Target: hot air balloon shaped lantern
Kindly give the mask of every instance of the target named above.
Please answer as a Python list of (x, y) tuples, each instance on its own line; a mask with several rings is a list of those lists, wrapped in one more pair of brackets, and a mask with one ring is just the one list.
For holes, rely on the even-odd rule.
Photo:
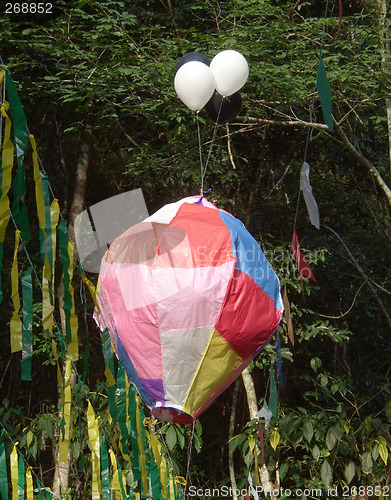
[(108, 328), (117, 356), (122, 360), (129, 378), (135, 385), (154, 416), (162, 420), (185, 424), (192, 423), (230, 383), (234, 381), (271, 338), (281, 320), (282, 302), (278, 278), (268, 263), (260, 247), (241, 222), (226, 211), (221, 210), (201, 196), (194, 196), (166, 205), (151, 216), (127, 230), (113, 242), (102, 260), (98, 289), (99, 312), (95, 312), (95, 318), (101, 329)]

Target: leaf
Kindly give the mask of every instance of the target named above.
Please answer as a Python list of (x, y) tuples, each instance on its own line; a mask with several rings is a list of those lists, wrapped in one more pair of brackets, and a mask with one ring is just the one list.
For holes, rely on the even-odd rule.
[(181, 449), (183, 449), (185, 446), (185, 438), (184, 434), (181, 433), (180, 429), (176, 428), (176, 430), (177, 440)]
[(346, 465), (344, 473), (347, 484), (351, 484), (350, 483), (353, 479), (355, 475), (355, 465), (353, 461), (351, 461)]
[(326, 445), (329, 451), (330, 450), (331, 451), (335, 446), (337, 442), (337, 438), (335, 432), (334, 427), (331, 427), (327, 433), (326, 438)]
[(75, 460), (76, 460), (79, 458), (81, 449), (81, 445), (79, 441), (75, 440), (77, 441), (71, 442), (70, 446), (72, 454)]
[(391, 400), (387, 402), (385, 408), (385, 414), (387, 419), (390, 424), (391, 422)]
[(280, 482), (281, 481), (282, 482), (285, 478), (289, 469), (289, 462), (285, 462), (283, 463), (282, 463), (279, 469)]
[(326, 387), (328, 383), (328, 376), (325, 374), (323, 374), (321, 378), (320, 383), (322, 387)]
[(202, 441), (198, 435), (196, 434), (194, 434), (194, 446), (197, 452), (198, 453), (199, 453), (202, 447)]
[(333, 428), (334, 433), (338, 441), (341, 439), (344, 433), (344, 430), (340, 423), (337, 423)]
[(326, 488), (329, 488), (331, 484), (332, 478), (332, 469), (328, 461), (326, 460), (325, 459), (321, 467), (321, 478), (323, 483)]
[(170, 450), (173, 450), (177, 442), (177, 435), (175, 429), (171, 426), (169, 427), (168, 428), (166, 434), (166, 441), (167, 445)]
[(116, 70), (119, 72), (125, 75), (129, 75), (133, 74), (134, 70), (132, 68), (126, 67), (121, 67)]
[(303, 427), (303, 434), (306, 440), (309, 442), (311, 441), (314, 433), (313, 428), (313, 426), (310, 420), (306, 420)]
[(362, 470), (365, 474), (369, 474), (372, 470), (373, 466), (373, 462), (371, 454), (372, 453), (368, 451), (364, 453), (361, 458), (362, 466)]
[(26, 440), (27, 446), (30, 447), (32, 441), (34, 436), (32, 431), (30, 429), (27, 433)]
[(348, 425), (345, 421), (342, 421), (342, 423), (344, 430), (347, 435), (349, 434), (349, 429), (350, 429)]
[(246, 434), (240, 434), (238, 435), (233, 437), (229, 442), (229, 447), (230, 453), (233, 453), (238, 446), (242, 444), (244, 440), (246, 440), (247, 437)]
[(312, 450), (312, 452), (313, 458), (317, 461), (318, 461), (320, 456), (320, 450), (318, 446), (316, 444)]
[(271, 433), (270, 434), (270, 443), (275, 452), (280, 441), (280, 435), (277, 429), (273, 429)]
[(380, 456), (383, 461), (385, 465), (387, 465), (388, 457), (388, 450), (386, 446), (382, 443), (379, 443), (379, 452)]

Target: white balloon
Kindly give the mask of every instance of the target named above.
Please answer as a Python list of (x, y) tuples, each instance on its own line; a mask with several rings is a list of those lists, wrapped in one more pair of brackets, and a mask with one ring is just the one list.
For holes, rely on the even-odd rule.
[(181, 100), (185, 104), (191, 109), (195, 111), (201, 110), (210, 99), (215, 91), (215, 84), (214, 77), (208, 65), (198, 61), (190, 61), (180, 67), (175, 76), (174, 84), (176, 92)]
[(210, 68), (213, 74), (216, 84), (216, 90), (223, 96), (229, 96), (241, 89), (246, 82), (249, 74), (249, 67), (247, 61), (243, 55), (234, 50), (226, 50), (217, 54), (212, 60), (210, 64)]

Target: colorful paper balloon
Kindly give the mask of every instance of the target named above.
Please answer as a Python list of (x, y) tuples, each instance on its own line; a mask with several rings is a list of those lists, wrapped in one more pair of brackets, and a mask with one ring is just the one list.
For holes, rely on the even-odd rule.
[(249, 73), (249, 66), (244, 56), (235, 50), (226, 50), (217, 54), (212, 60), (210, 64), (210, 68), (214, 77), (216, 85), (216, 90), (223, 96), (229, 96), (240, 90), (247, 81)]
[(215, 82), (210, 68), (205, 64), (199, 61), (190, 61), (179, 68), (175, 76), (174, 85), (177, 93), (182, 102), (194, 111), (200, 111), (211, 98), (215, 89)]
[(270, 340), (280, 321), (283, 309), (278, 278), (268, 263), (259, 245), (239, 220), (200, 197), (195, 196), (167, 205), (141, 223), (135, 225), (114, 241), (102, 260), (98, 296), (99, 313), (95, 312), (95, 318), (101, 329), (108, 328), (117, 355), (123, 362), (128, 375), (155, 416), (163, 420), (185, 424), (193, 422), (211, 403), (242, 371)]

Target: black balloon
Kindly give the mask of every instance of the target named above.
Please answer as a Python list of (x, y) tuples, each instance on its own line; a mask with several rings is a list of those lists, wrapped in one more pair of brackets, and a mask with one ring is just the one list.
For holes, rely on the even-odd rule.
[(201, 62), (207, 65), (208, 66), (210, 65), (210, 61), (208, 57), (201, 53), (197, 52), (189, 52), (182, 56), (178, 61), (175, 68), (175, 74), (176, 74), (180, 67), (187, 63), (187, 62), (196, 61)]
[(229, 122), (235, 118), (241, 110), (242, 106), (242, 100), (239, 92), (237, 92), (232, 95), (228, 97), (224, 97), (220, 95), (216, 90), (212, 97), (205, 106), (204, 108), (210, 118), (214, 121), (220, 124)]

